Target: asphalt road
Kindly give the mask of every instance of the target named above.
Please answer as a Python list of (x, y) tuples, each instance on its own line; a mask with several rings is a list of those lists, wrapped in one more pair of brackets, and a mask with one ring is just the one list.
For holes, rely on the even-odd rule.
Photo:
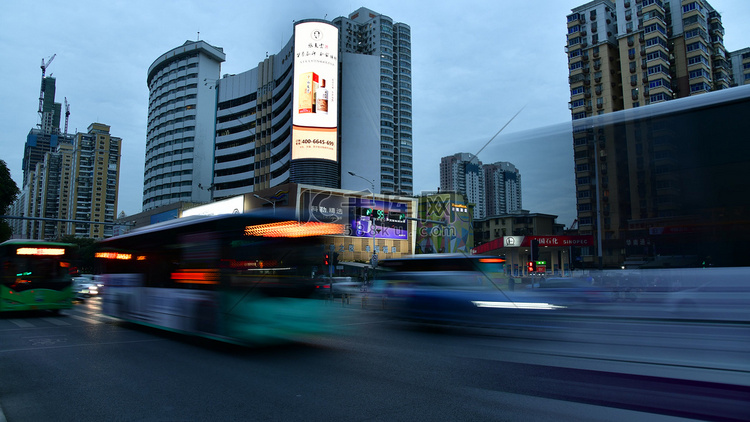
[(454, 421), (458, 420), (549, 421), (750, 420), (750, 327), (743, 324), (673, 323), (623, 319), (610, 320), (580, 318), (499, 329), (424, 327), (384, 320), (375, 306), (365, 310), (358, 304), (331, 304), (342, 313), (343, 334), (280, 347), (252, 349), (201, 340), (119, 322), (100, 314), (96, 298), (60, 315), (28, 314), (0, 317), (0, 407), (8, 421), (150, 421), (253, 420)]

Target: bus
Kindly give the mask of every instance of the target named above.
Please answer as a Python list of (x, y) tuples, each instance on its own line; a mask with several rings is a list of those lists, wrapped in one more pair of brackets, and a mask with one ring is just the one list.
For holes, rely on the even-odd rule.
[(193, 216), (156, 224), (99, 242), (95, 253), (100, 269), (100, 279), (103, 283), (102, 308), (103, 314), (131, 322), (161, 329), (244, 345), (259, 345), (293, 341), (306, 337), (332, 332), (334, 316), (331, 307), (323, 301), (315, 299), (315, 275), (321, 273), (324, 240), (326, 235), (343, 234), (344, 226), (336, 224), (299, 221), (293, 218), (287, 219), (264, 213), (252, 214), (247, 213), (216, 216)]
[(2, 281), (0, 285), (0, 312), (13, 311), (48, 310), (55, 312), (72, 308), (74, 296), (72, 274), (75, 270), (78, 251), (78, 246), (73, 244), (42, 241), (16, 239), (0, 243), (0, 263)]

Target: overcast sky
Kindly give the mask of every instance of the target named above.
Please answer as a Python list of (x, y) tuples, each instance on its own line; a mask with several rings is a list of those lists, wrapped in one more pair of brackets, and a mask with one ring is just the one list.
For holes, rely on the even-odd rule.
[[(508, 161), (516, 165), (523, 177), (523, 207), (529, 211), (559, 215), (558, 222), (569, 226), (575, 217), (572, 147), (568, 132), (570, 118), (567, 62), (565, 53), (567, 13), (586, 1), (559, 0), (515, 1), (382, 1), (358, 2), (333, 0), (261, 2), (235, 1), (71, 1), (4, 2), (0, 21), (0, 158), (8, 164), (13, 178), (21, 188), (23, 148), (28, 132), (39, 123), (38, 106), (42, 60), (57, 55), (46, 73), (56, 78), (56, 102), (70, 104), (69, 132), (85, 131), (92, 121), (111, 125), (111, 134), (123, 140), (118, 210), (130, 215), (141, 211), (148, 99), (147, 69), (158, 56), (190, 40), (200, 39), (224, 49), (226, 59), (221, 74), (242, 72), (256, 67), (267, 54), (276, 54), (291, 36), (294, 20), (345, 16), (363, 6), (411, 26), (412, 34), (413, 115), (415, 180), (414, 191), (435, 190), (439, 185), (439, 158), (461, 152), (475, 153), (524, 106), (524, 110), (478, 157), (485, 163)], [(750, 46), (750, 0), (712, 0), (710, 4), (720, 12), (725, 29), (725, 46), (730, 52)]]

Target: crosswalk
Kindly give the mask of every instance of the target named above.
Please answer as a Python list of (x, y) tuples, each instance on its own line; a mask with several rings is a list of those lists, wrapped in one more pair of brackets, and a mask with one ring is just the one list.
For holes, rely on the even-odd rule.
[(51, 316), (42, 312), (30, 313), (23, 313), (19, 315), (3, 315), (0, 319), (0, 330), (17, 329), (24, 329), (50, 327), (60, 327), (87, 324), (97, 325), (119, 320), (100, 313), (101, 303), (98, 297), (82, 303), (75, 304), (72, 309), (62, 310), (59, 315)]

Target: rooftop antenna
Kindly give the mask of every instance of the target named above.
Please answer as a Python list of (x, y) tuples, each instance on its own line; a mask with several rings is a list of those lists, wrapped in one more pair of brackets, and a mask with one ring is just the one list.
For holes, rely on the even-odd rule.
[(197, 41), (200, 41), (200, 31), (198, 31), (197, 34)]

